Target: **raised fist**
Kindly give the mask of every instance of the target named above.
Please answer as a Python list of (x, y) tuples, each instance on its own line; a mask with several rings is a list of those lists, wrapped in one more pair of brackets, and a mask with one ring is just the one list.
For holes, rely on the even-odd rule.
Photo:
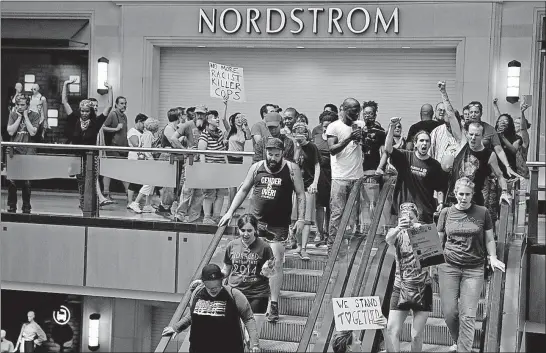
[(439, 89), (441, 90), (445, 90), (446, 88), (446, 82), (444, 81), (439, 81), (438, 84), (437, 83)]

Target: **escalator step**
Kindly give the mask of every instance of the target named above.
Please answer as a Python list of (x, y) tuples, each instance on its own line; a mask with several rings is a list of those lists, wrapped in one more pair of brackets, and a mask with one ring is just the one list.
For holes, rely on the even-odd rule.
[[(440, 345), (423, 344), (422, 351), (423, 352), (449, 352), (449, 350), (450, 346)], [(400, 351), (403, 352), (411, 352), (411, 342), (400, 342)], [(480, 349), (473, 349), (472, 352), (478, 353)]]
[(315, 293), (303, 292), (281, 291), (281, 294), (279, 304), (279, 310), (281, 315), (300, 316), (307, 317), (311, 311), (315, 297)]
[(303, 261), (298, 255), (287, 252), (286, 251), (284, 267), (285, 269), (290, 268), (304, 269), (313, 270), (322, 270), (325, 268), (328, 258), (325, 256), (314, 256), (310, 254), (311, 260), (307, 261)]
[[(444, 320), (439, 318), (428, 318), (426, 326), (423, 335), (423, 342), (427, 344), (449, 346), (453, 344), (453, 341)], [(405, 322), (401, 337), (401, 341), (411, 342), (411, 335), (412, 317), (409, 315)], [(474, 348), (479, 348), (480, 338), (482, 330), (482, 322), (476, 322), (475, 327)]]
[(260, 339), (260, 344), (261, 352), (277, 353), (286, 352), (296, 352), (298, 347), (298, 343), (294, 342), (287, 342), (270, 340)]
[(272, 323), (268, 322), (263, 313), (255, 315), (257, 321), (259, 321), (260, 330), (259, 335), (260, 339), (289, 342), (299, 342), (301, 339), (307, 319), (306, 317), (298, 317), (281, 315), (279, 321)]
[(282, 290), (289, 291), (305, 292), (316, 293), (321, 279), (322, 279), (323, 271), (315, 270), (293, 269), (288, 268), (284, 270), (284, 275), (283, 279)]

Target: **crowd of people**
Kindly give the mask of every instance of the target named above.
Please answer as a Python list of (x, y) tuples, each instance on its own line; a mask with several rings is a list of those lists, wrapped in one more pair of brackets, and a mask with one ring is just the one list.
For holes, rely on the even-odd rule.
[[(499, 112), (494, 126), (482, 121), (483, 107), (479, 101), (472, 101), (459, 112), (450, 102), (445, 82), (438, 82), (440, 102), (434, 107), (425, 103), (420, 110), (421, 121), (411, 126), (404, 138), (401, 118), (392, 116), (386, 129), (377, 121), (379, 106), (375, 101), (360, 102), (353, 98), (346, 98), (340, 106), (327, 104), (318, 118), (318, 125), (311, 128), (309, 118), (292, 107), (283, 109), (274, 104), (264, 104), (260, 110), (261, 120), (250, 128), (244, 114), (236, 112), (228, 116), (228, 96), (224, 100), (223, 114), (203, 106), (171, 108), (167, 114), (169, 123), (161, 130), (157, 120), (138, 113), (132, 128), (128, 130), (127, 99), (116, 97), (114, 108), (112, 89), (109, 85), (109, 104), (99, 116), (96, 100), (87, 99), (80, 101), (78, 112), (73, 112), (66, 98), (67, 81), (63, 87), (62, 101), (68, 117), (66, 132), (70, 143), (77, 144), (166, 148), (162, 154), (107, 152), (108, 157), (136, 159), (170, 159), (168, 148), (195, 149), (206, 151), (245, 151), (245, 143), (253, 143), (253, 162), (241, 186), (229, 189), (190, 189), (185, 184), (185, 170), (188, 165), (187, 156), (179, 154), (179, 189), (124, 183), (127, 193), (127, 208), (137, 213), (154, 212), (171, 215), (176, 221), (193, 222), (203, 216), (203, 224), (225, 226), (236, 216), (240, 237), (229, 244), (224, 259), (223, 269), (208, 267), (192, 299), (190, 314), (175, 327), (166, 328), (164, 334), (171, 334), (192, 325), (191, 342), (195, 352), (208, 351), (225, 342), (241, 347), (238, 339), (207, 340), (208, 327), (222, 327), (243, 318), (255, 350), (259, 347), (251, 313), (265, 313), (270, 322), (279, 320), (279, 297), (283, 279), (284, 248), (292, 249), (303, 260), (309, 260), (308, 250), (312, 224), (316, 225), (314, 246), (324, 246), (330, 255), (351, 190), (358, 180), (363, 180), (355, 219), (351, 221), (350, 228), (354, 236), (361, 236), (373, 214), (385, 174), (397, 175), (391, 210), (393, 226), (386, 235), (386, 241), (397, 249), (397, 270), (386, 333), (387, 351), (399, 351), (399, 337), (409, 310), (413, 310), (412, 351), (422, 350), (422, 333), (432, 306), (431, 280), (439, 280), (443, 312), (457, 351), (470, 352), (473, 343), (475, 318), (486, 266), (503, 271), (505, 266), (496, 256), (494, 231), (501, 201), (511, 203), (509, 179), (528, 177), (526, 162), (529, 144), (528, 123), (525, 118), (526, 104), (521, 104), (521, 119)], [(435, 223), (444, 245), (445, 264), (424, 270), (416, 261), (407, 232), (411, 227)], [(20, 94), (14, 97), (7, 130), (13, 141), (31, 142), (39, 131), (41, 115), (33, 109), (30, 98)], [(243, 164), (242, 157), (206, 153), (193, 156), (196, 162)], [(109, 190), (110, 180), (104, 177), (102, 192), (97, 178), (95, 185), (100, 205), (112, 203)], [(10, 212), (16, 212), (16, 182), (10, 180), (8, 206)], [(30, 185), (23, 183), (23, 212), (30, 212)], [(250, 194), (249, 214), (237, 215), (237, 211)], [(84, 174), (77, 174), (83, 209)], [(152, 197), (159, 190), (161, 201), (156, 210), (152, 205)], [(221, 215), (224, 198), (229, 195), (230, 204), (226, 213)], [(14, 153), (34, 153), (28, 148), (17, 148)], [(231, 328), (224, 331), (225, 336), (236, 334)], [(99, 157), (94, 155), (94, 166), (98, 169)]]

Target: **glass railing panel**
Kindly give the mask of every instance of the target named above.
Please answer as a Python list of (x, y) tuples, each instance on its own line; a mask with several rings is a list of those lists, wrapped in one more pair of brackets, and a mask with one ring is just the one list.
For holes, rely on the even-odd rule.
[[(373, 245), (375, 241), (375, 234), (379, 228), (383, 230), (388, 216), (384, 211), (389, 189), (377, 192), (374, 207), (370, 207), (366, 202), (364, 192), (370, 189), (364, 189), (363, 183), (355, 185), (360, 189), (352, 191), (354, 198), (347, 203), (344, 216), (347, 225), (339, 234), (343, 239), (343, 245), (334, 260), (334, 266), (331, 277), (327, 279), (326, 272), (324, 281), (328, 280), (328, 285), (323, 296), (318, 292), (312, 310), (318, 310), (318, 315), (315, 322), (312, 314), (309, 318), (305, 329), (312, 334), (307, 341), (305, 334), (298, 348), (299, 352), (309, 352), (326, 351), (333, 332), (333, 319), (332, 298), (349, 296), (360, 289), (358, 277), (364, 278), (364, 273), (360, 273), (357, 269), (365, 269), (371, 261), (375, 252)], [(387, 208), (390, 213), (390, 204)]]

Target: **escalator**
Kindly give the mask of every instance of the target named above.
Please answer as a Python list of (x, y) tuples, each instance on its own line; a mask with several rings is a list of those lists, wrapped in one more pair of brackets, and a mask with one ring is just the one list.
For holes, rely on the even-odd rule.
[[(303, 261), (296, 256), (286, 255), (284, 278), (279, 306), (281, 317), (276, 324), (268, 323), (263, 315), (256, 315), (262, 352), (331, 352), (331, 340), (334, 330), (333, 310), (331, 298), (375, 295), (380, 297), (384, 314), (388, 316), (389, 300), (394, 281), (395, 259), (394, 249), (385, 243), (384, 238), (390, 226), (390, 207), (395, 178), (387, 178), (378, 199), (376, 206), (373, 210), (359, 210), (357, 199), (363, 181), (356, 182), (348, 199), (330, 257), (321, 249), (310, 251), (311, 261)], [(478, 308), (473, 352), (498, 351), (501, 337), (503, 286), (506, 274), (495, 272), (488, 286), (484, 286)], [(424, 334), (424, 351), (435, 352), (447, 351), (453, 343), (441, 312), (438, 285), (433, 284), (434, 298), (433, 311), (428, 319)], [(508, 254), (506, 244), (512, 240), (511, 232), (515, 225), (513, 206), (502, 205), (498, 238), (498, 258), (506, 262)], [(226, 245), (234, 237), (224, 234), (224, 228), (219, 228), (194, 275), (194, 279), (199, 277), (202, 267), (209, 262), (220, 263)], [(367, 330), (359, 332), (362, 344), (360, 352), (380, 352), (383, 348), (381, 331)], [(371, 222), (367, 226), (367, 237), (355, 237), (353, 233), (354, 217), (366, 213)], [(163, 337), (154, 352), (177, 351), (188, 351), (187, 338), (182, 345), (173, 344), (170, 337)], [(408, 316), (401, 337), (401, 351), (410, 351), (412, 316)], [(187, 309), (191, 293), (186, 293), (170, 323), (172, 324), (179, 320)]]

